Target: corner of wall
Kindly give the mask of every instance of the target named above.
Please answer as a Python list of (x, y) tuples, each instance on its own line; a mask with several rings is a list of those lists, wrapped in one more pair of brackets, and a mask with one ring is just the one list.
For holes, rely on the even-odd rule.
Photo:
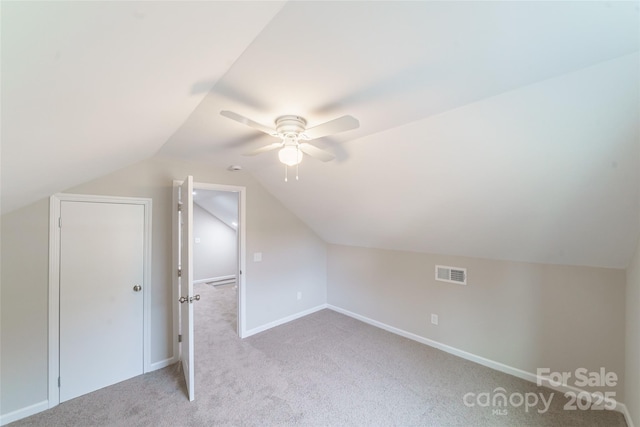
[[(627, 423), (631, 426), (640, 423), (640, 238), (633, 257), (627, 271), (625, 301), (626, 302), (625, 311), (625, 395), (626, 407), (629, 415)], [(629, 422), (632, 418), (633, 422)]]

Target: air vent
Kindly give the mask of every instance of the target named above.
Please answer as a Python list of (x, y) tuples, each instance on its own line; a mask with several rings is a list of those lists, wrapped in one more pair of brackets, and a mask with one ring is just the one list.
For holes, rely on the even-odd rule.
[(436, 265), (435, 272), (435, 276), (436, 280), (441, 281), (466, 285), (466, 279), (467, 277), (465, 268), (442, 266)]

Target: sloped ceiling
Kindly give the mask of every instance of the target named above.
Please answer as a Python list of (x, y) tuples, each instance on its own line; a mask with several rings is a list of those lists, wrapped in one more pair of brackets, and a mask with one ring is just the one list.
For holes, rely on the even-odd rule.
[(238, 193), (225, 191), (207, 190), (198, 189), (193, 196), (193, 202), (225, 224), (233, 230), (237, 230), (238, 220)]
[[(2, 205), (4, 212), (155, 154), (206, 162), (219, 167), (239, 164), (329, 243), (539, 262), (625, 268), (637, 241), (639, 230), (639, 11), (637, 2), (504, 2), (342, 2), (60, 3), (2, 4)], [(328, 164), (305, 157), (299, 169), (300, 181), (283, 182), (284, 168), (274, 151), (250, 158), (241, 153), (275, 141), (269, 137), (218, 115), (221, 110), (232, 110), (270, 127), (280, 114), (305, 116), (310, 126), (350, 113), (360, 120), (360, 128), (313, 142), (338, 156)]]
[(280, 9), (284, 2), (66, 2), (6, 2), (1, 3), (2, 69), (2, 212), (6, 212), (154, 155), (190, 114), (217, 80), (221, 77)]

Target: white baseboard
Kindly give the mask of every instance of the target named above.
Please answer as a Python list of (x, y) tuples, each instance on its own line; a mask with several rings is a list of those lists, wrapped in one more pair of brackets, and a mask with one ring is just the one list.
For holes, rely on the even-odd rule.
[(146, 372), (151, 372), (157, 370), (158, 370), (171, 365), (179, 361), (177, 357), (172, 357), (167, 359), (152, 363), (150, 366), (150, 369)]
[(625, 418), (626, 424), (627, 422), (627, 427), (633, 427), (635, 426), (632, 419), (630, 414), (626, 405), (618, 402), (616, 408), (617, 411), (622, 412)]
[(227, 281), (236, 280), (236, 276), (234, 275), (229, 275), (225, 276), (221, 276), (209, 278), (194, 280), (193, 282), (194, 284), (198, 284), (212, 282)]
[(269, 323), (252, 329), (245, 332), (243, 339), (256, 334), (281, 325), (324, 309), (328, 308), (327, 304), (322, 304), (312, 308), (283, 318)]
[(634, 427), (633, 421), (631, 418), (631, 414), (629, 413), (629, 409), (627, 409), (627, 405), (623, 403), (618, 402), (616, 406), (616, 411), (622, 412), (623, 416), (624, 414), (624, 419), (627, 423), (627, 427)]
[(49, 404), (48, 399), (44, 401), (40, 402), (18, 410), (0, 416), (0, 425), (5, 425), (19, 420), (38, 413), (43, 411), (49, 409)]
[[(467, 352), (433, 340), (403, 330), (369, 318), (339, 307), (327, 304), (326, 308), (359, 320), (363, 322), (390, 332), (418, 342), (438, 349), (462, 358), (479, 364), (517, 377), (537, 384), (540, 383), (549, 388), (564, 393), (568, 392), (579, 393), (586, 393), (591, 399), (591, 401), (600, 401), (592, 396), (590, 392), (578, 388), (573, 386), (562, 384), (558, 386), (554, 384), (549, 383), (548, 379), (526, 371)], [(625, 417), (628, 427), (635, 427), (625, 404), (612, 400), (607, 401), (615, 405), (615, 411), (621, 412)]]

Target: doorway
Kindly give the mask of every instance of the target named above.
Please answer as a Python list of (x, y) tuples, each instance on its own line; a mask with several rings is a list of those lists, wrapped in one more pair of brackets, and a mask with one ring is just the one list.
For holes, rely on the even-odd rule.
[[(238, 186), (208, 183), (194, 182), (193, 187), (194, 192), (203, 191), (209, 191), (221, 193), (236, 193), (238, 206), (236, 231), (237, 245), (237, 271), (236, 275), (237, 295), (237, 335), (241, 338), (246, 337), (246, 314), (245, 270), (246, 256), (245, 252), (246, 244), (246, 187)], [(174, 271), (178, 272), (180, 261), (180, 245), (179, 214), (177, 208), (179, 201), (179, 189), (184, 181), (174, 180), (173, 185), (173, 235), (173, 249)], [(178, 338), (180, 331), (179, 304), (174, 304), (174, 336)], [(180, 298), (180, 284), (178, 274), (173, 275), (174, 302)], [(180, 355), (179, 343), (177, 338), (174, 342), (174, 355)]]
[[(235, 280), (238, 288), (235, 297), (237, 302), (236, 325), (235, 335), (241, 338), (246, 335), (245, 318), (245, 278), (243, 274), (245, 262), (245, 187), (200, 183), (193, 182), (193, 177), (189, 176), (183, 181), (173, 181), (173, 238), (174, 282), (174, 333), (177, 338), (174, 342), (174, 353), (181, 360), (185, 378), (189, 400), (195, 400), (195, 391), (193, 323), (195, 304), (201, 296), (194, 292), (194, 249), (195, 244), (194, 225), (194, 197), (198, 191), (212, 191), (219, 195), (230, 192), (236, 195), (232, 200), (237, 204), (237, 215), (227, 220), (235, 230), (236, 247), (235, 268)], [(234, 275), (209, 276), (200, 280), (211, 281), (232, 280)], [(237, 218), (237, 225), (233, 226), (234, 218)], [(210, 272), (204, 275), (218, 274)]]
[(194, 189), (193, 196), (193, 281), (195, 294), (207, 294), (207, 298), (216, 299), (216, 309), (224, 312), (226, 321), (237, 332), (238, 286), (239, 259), (238, 254), (239, 192), (204, 189)]

